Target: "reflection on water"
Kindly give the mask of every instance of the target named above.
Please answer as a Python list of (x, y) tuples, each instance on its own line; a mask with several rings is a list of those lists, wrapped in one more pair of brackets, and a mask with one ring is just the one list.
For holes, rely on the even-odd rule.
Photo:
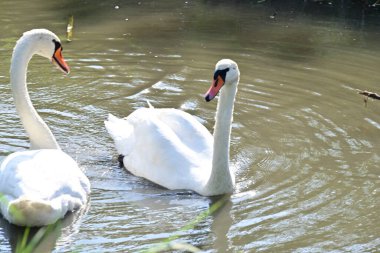
[[(45, 60), (37, 57), (32, 60), (28, 74), (30, 93), (36, 107), (51, 128), (63, 149), (77, 160), (92, 182), (92, 193), (87, 212), (77, 214), (51, 238), (43, 241), (57, 252), (134, 252), (145, 249), (174, 235), (180, 235), (177, 241), (189, 243), (209, 252), (376, 252), (380, 246), (380, 224), (377, 216), (380, 205), (379, 101), (370, 101), (365, 108), (362, 96), (356, 95), (356, 89), (379, 92), (380, 46), (379, 17), (375, 8), (360, 9), (341, 1), (328, 5), (305, 1), (301, 4), (291, 4), (287, 1), (264, 1), (260, 4), (220, 1), (80, 1), (35, 1), (34, 5), (27, 4), (25, 0), (0, 1), (0, 52), (2, 60), (0, 66), (0, 160), (13, 151), (28, 148), (28, 140), (15, 113), (9, 85), (9, 61), (14, 43), (23, 31), (38, 27), (50, 28), (64, 39), (68, 15), (74, 14), (74, 35), (72, 43), (63, 43), (65, 56), (72, 70), (69, 77), (63, 76)], [(116, 151), (102, 124), (109, 112), (119, 116), (126, 116), (149, 100), (154, 106), (179, 108), (196, 116), (212, 131), (216, 103), (204, 103), (202, 96), (208, 87), (216, 61), (227, 56), (239, 63), (241, 78), (236, 102), (231, 143), (231, 166), (236, 174), (237, 188), (222, 208), (189, 230), (179, 231), (209, 207), (216, 200), (192, 194), (167, 191), (128, 173), (118, 165)], [(23, 231), (0, 220), (0, 252), (10, 252)]]
[[(89, 205), (87, 207), (77, 211), (77, 212), (66, 215), (65, 218), (51, 225), (41, 228), (33, 228), (29, 229), (13, 225), (9, 223), (4, 219), (0, 219), (0, 226), (4, 232), (4, 236), (12, 246), (12, 251), (21, 252), (23, 248), (27, 252), (28, 245), (33, 245), (34, 252), (44, 253), (45, 252), (52, 252), (55, 247), (60, 247), (64, 245), (70, 245), (72, 240), (72, 236), (78, 233), (80, 225), (81, 216), (87, 212)], [(1, 252), (11, 251), (10, 250), (7, 245), (2, 245)], [(25, 239), (28, 239), (27, 243), (23, 245), (21, 241)], [(57, 244), (57, 238), (60, 238), (59, 242)]]

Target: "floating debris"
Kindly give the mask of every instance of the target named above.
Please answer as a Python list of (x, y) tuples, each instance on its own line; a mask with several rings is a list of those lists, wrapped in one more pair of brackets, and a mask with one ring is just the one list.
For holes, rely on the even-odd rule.
[(72, 41), (73, 33), (73, 28), (74, 18), (72, 14), (69, 18), (67, 28), (67, 41), (70, 42)]
[(364, 96), (364, 100), (365, 106), (367, 106), (368, 98), (370, 98), (380, 100), (380, 95), (379, 95), (376, 93), (368, 91), (364, 91), (358, 90), (358, 94), (360, 94)]

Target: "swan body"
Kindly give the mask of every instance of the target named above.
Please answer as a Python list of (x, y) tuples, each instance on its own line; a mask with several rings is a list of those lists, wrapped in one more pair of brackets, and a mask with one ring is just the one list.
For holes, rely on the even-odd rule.
[(168, 189), (185, 189), (194, 191), (205, 196), (219, 195), (233, 192), (235, 178), (229, 167), (229, 147), (233, 106), (240, 74), (236, 63), (231, 60), (225, 59), (217, 62), (213, 82), (205, 97), (206, 101), (212, 100), (221, 88), (216, 117), (214, 136), (194, 117), (188, 113), (175, 109), (140, 108), (133, 112), (127, 117), (123, 119), (118, 118), (110, 114), (105, 124), (107, 130), (114, 141), (118, 153), (122, 155), (125, 168), (135, 175), (147, 179)]
[(18, 114), (31, 142), (31, 150), (15, 152), (9, 155), (4, 159), (0, 167), (0, 210), (4, 218), (11, 223), (22, 226), (42, 226), (51, 224), (64, 217), (67, 212), (78, 209), (87, 202), (87, 197), (90, 192), (90, 182), (73, 159), (61, 150), (51, 131), (32, 105), (26, 86), (26, 74), (28, 63), (34, 54), (38, 54), (52, 60), (63, 72), (68, 73), (69, 69), (61, 54), (62, 48), (59, 38), (53, 33), (45, 29), (34, 29), (23, 34), (16, 44), (13, 53), (11, 65), (11, 82), (14, 100)]

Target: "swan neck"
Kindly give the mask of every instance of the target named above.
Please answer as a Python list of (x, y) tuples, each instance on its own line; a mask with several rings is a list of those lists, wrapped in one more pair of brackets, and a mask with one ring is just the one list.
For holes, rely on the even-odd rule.
[(39, 115), (33, 106), (27, 88), (26, 80), (28, 63), (36, 52), (33, 42), (26, 39), (20, 39), (17, 43), (12, 56), (10, 72), (10, 79), (13, 96), (17, 112), (26, 131), (29, 137), (31, 145), (31, 149), (59, 149), (59, 146), (49, 128)]
[(213, 137), (214, 138), (213, 149), (212, 169), (209, 181), (208, 180), (207, 186), (208, 190), (214, 194), (212, 195), (218, 195), (232, 192), (234, 187), (235, 179), (233, 174), (230, 170), (229, 165), (230, 137), (231, 131), (231, 126), (233, 118), (234, 103), (237, 90), (237, 83), (233, 84), (225, 84), (221, 91), (217, 107), (216, 118)]

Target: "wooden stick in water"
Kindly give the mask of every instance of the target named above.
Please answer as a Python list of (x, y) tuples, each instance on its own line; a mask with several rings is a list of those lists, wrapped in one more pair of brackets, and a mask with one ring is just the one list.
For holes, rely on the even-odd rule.
[(365, 91), (358, 90), (358, 94), (364, 95), (364, 98), (365, 106), (367, 106), (368, 98), (370, 98), (380, 100), (380, 95), (377, 95), (379, 94), (373, 92)]
[(358, 93), (367, 97), (369, 97), (375, 99), (380, 100), (380, 95), (377, 95), (379, 94), (373, 92), (365, 91), (358, 90)]

